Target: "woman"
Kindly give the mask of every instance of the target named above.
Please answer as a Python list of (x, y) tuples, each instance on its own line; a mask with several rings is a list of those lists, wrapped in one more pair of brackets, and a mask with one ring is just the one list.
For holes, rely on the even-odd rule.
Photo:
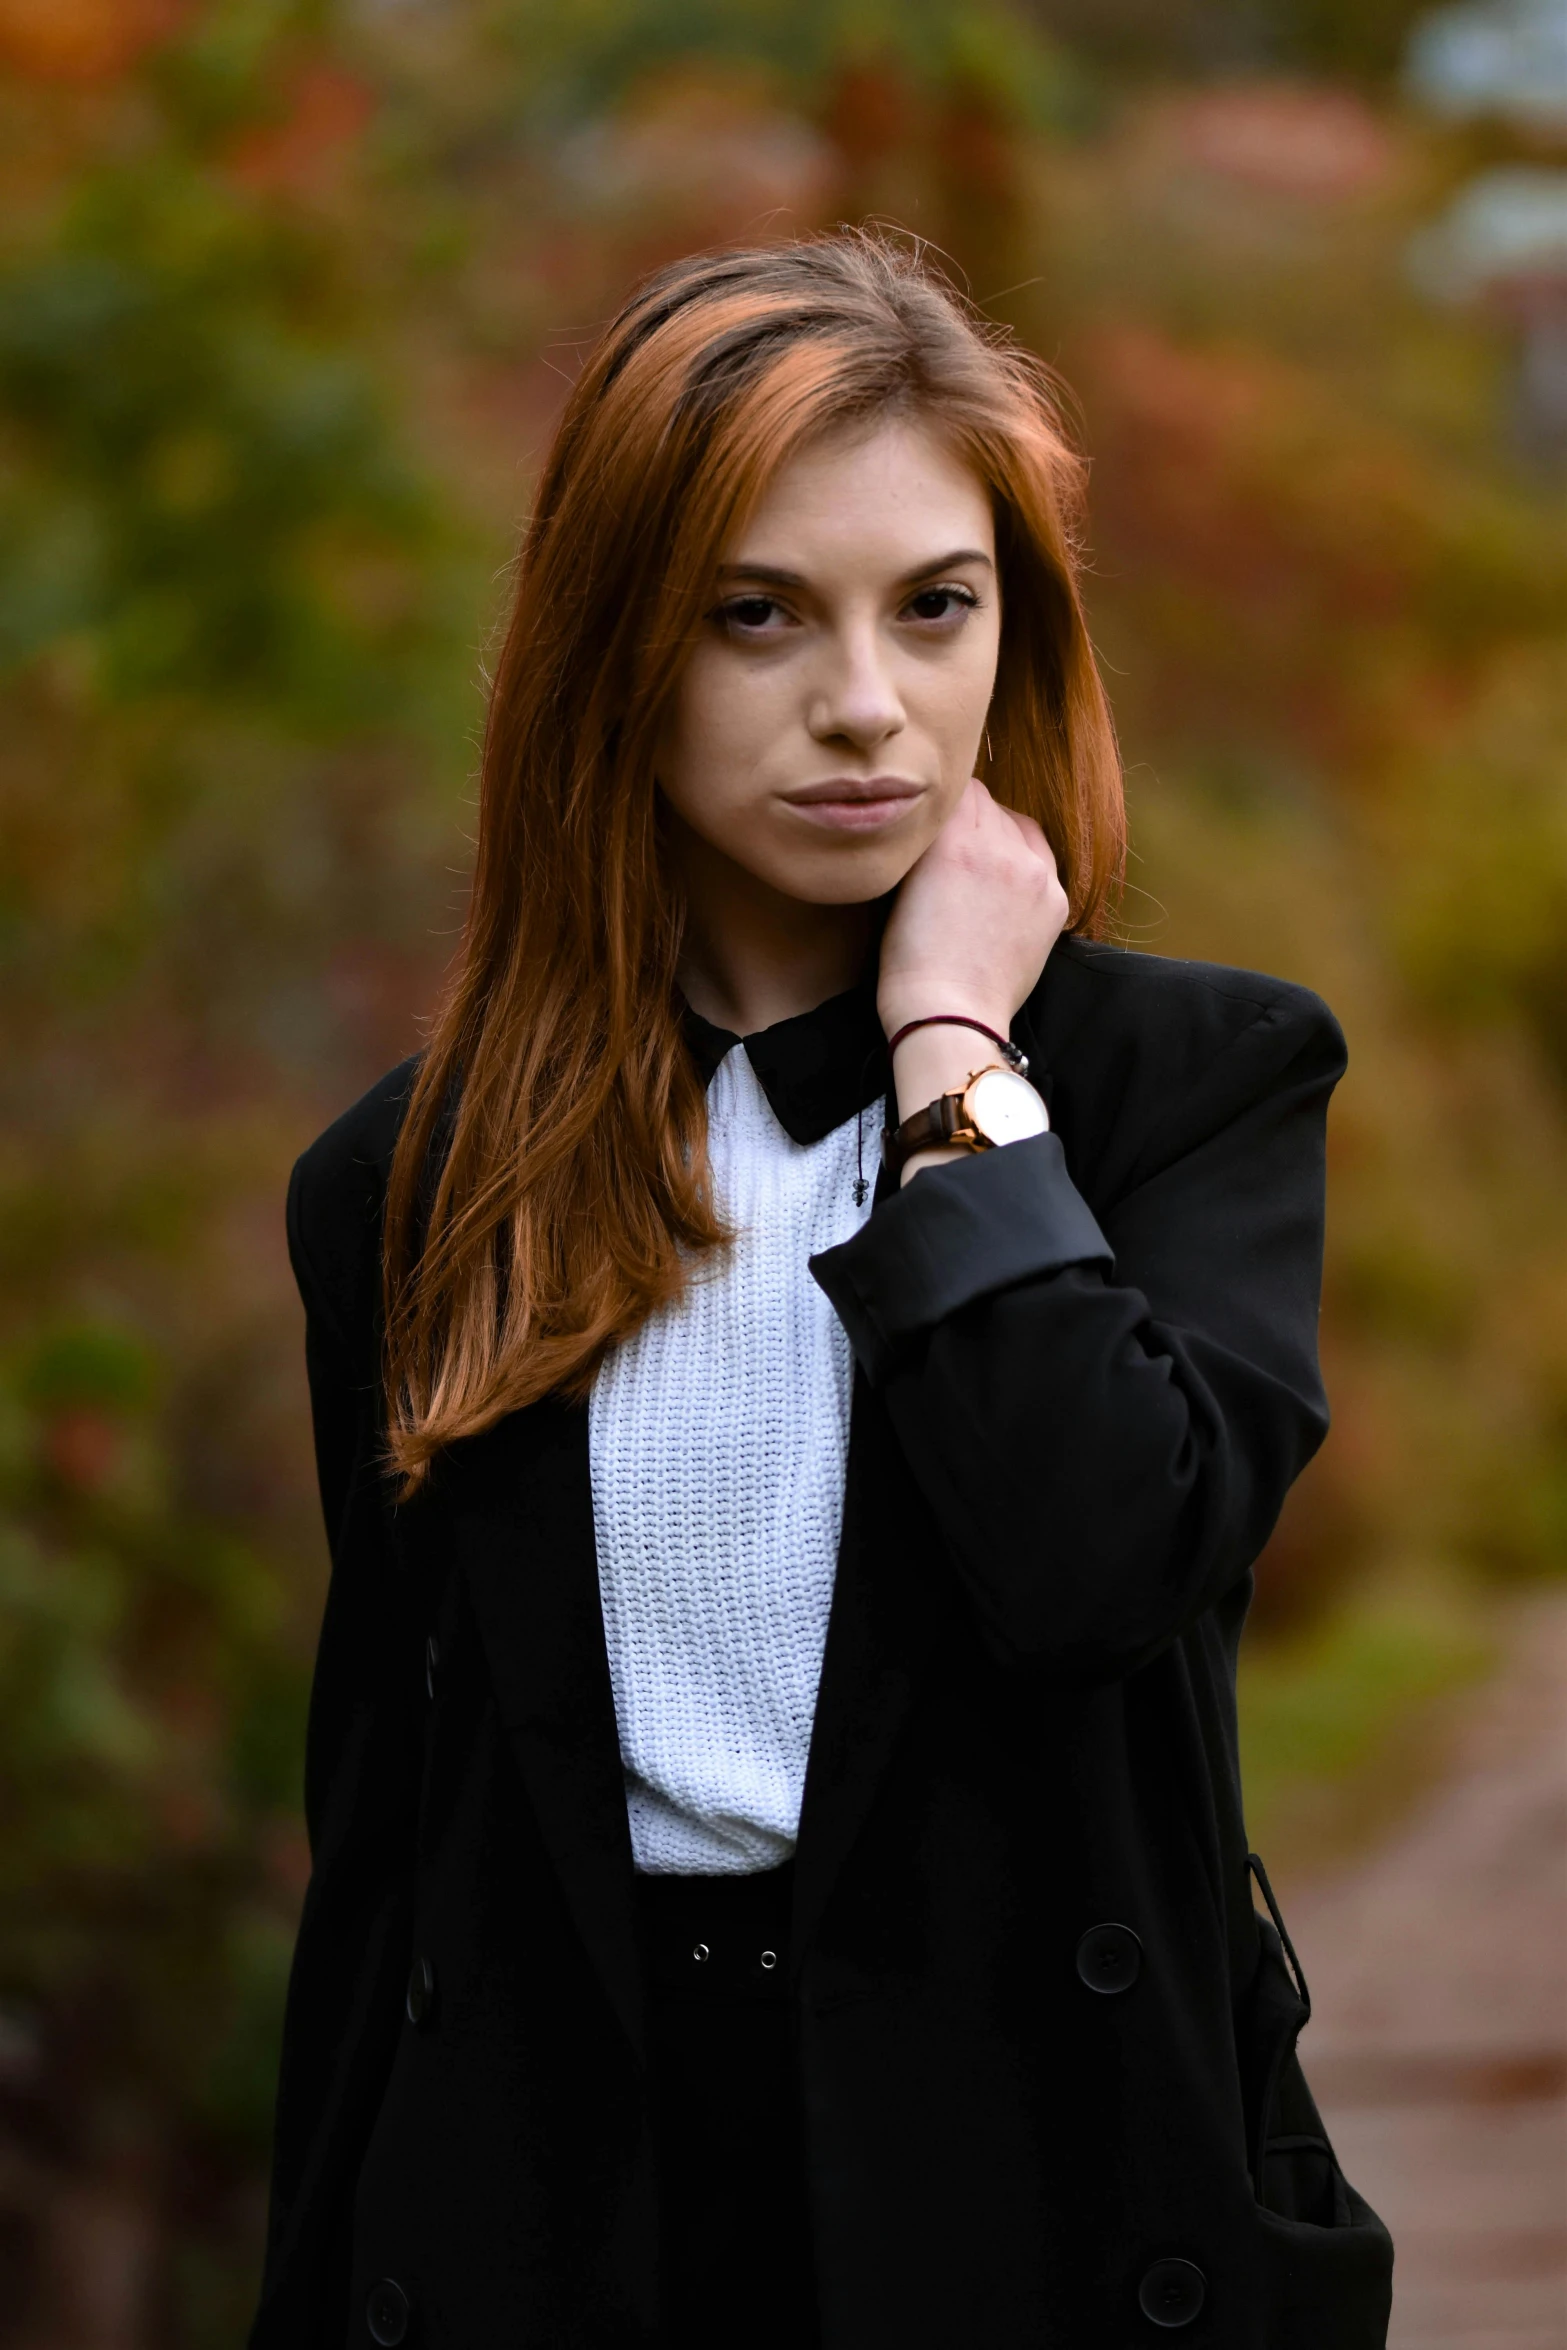
[(1333, 1017), (1299, 987), (1100, 944), (1123, 847), (1119, 775), (1073, 566), (1079, 481), (1042, 372), (899, 249), (850, 234), (682, 262), (642, 286), (579, 379), (542, 475), (489, 714), (472, 911), (428, 1050), (380, 1083), (299, 1161), (288, 1202), (333, 1569), (312, 1703), (306, 1789), (314, 1861), (286, 2015), (267, 2272), (253, 2345), (741, 2345), (1088, 2350), (1178, 2331), (1215, 2350), (1371, 2350), (1385, 2341), (1391, 2245), (1336, 2165), (1293, 2053), (1306, 2002), (1253, 1895), (1235, 1766), (1234, 1659), (1255, 1559), (1327, 1420), (1316, 1360), (1324, 1108), (1344, 1061)]

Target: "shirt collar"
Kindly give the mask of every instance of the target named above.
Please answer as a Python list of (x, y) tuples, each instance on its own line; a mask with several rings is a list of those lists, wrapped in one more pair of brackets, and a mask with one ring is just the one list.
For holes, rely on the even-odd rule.
[(892, 1083), (886, 1036), (876, 1006), (879, 957), (873, 956), (856, 985), (812, 1008), (742, 1038), (702, 1017), (681, 997), (681, 1016), (685, 1036), (705, 1086), (730, 1048), (742, 1042), (753, 1071), (784, 1131), (798, 1144), (815, 1143), (874, 1102), (885, 1099)]

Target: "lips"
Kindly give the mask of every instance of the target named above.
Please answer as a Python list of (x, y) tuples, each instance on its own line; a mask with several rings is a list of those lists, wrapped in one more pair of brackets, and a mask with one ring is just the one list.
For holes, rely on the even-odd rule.
[(869, 779), (832, 778), (783, 795), (790, 804), (804, 806), (830, 803), (838, 805), (907, 800), (918, 796), (921, 787), (901, 777), (877, 777)]
[(803, 825), (848, 836), (873, 834), (897, 827), (923, 797), (922, 789), (902, 778), (834, 778), (782, 796), (793, 807)]

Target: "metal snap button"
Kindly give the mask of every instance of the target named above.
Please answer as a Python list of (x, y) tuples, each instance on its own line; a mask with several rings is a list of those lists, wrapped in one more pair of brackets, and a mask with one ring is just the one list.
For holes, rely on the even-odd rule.
[(700, 1942), (693, 1947), (692, 1954), (693, 1961), (699, 1964), (707, 1961), (710, 1956), (709, 1946)]
[(760, 1963), (763, 1969), (769, 1971), (773, 1970), (778, 1963), (776, 1951), (769, 1949), (764, 1949), (760, 1955)]

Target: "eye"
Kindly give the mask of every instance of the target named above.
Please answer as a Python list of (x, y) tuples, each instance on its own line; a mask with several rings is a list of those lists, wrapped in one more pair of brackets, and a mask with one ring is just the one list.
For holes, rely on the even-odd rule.
[(788, 615), (776, 598), (761, 594), (750, 594), (728, 599), (710, 617), (729, 634), (742, 637), (775, 632), (778, 623), (787, 620)]
[(964, 614), (978, 608), (980, 599), (973, 590), (959, 583), (947, 583), (920, 590), (911, 598), (906, 610), (914, 619), (927, 623), (958, 622)]

